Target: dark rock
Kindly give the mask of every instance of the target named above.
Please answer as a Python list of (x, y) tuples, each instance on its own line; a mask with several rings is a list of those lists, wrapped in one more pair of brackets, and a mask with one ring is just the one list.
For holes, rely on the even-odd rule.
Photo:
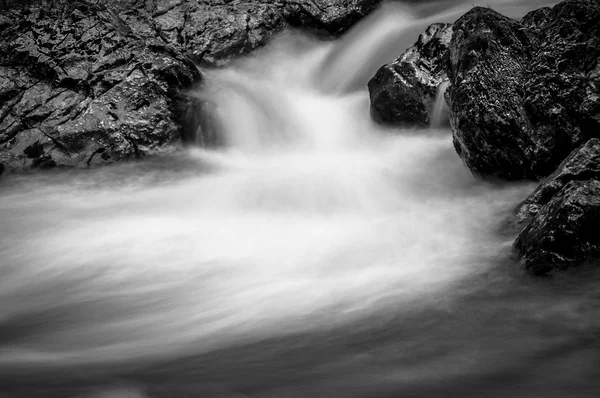
[(544, 9), (526, 16), (523, 21), (524, 25), (534, 31), (541, 41), (541, 46), (533, 48), (532, 57), (524, 83), (524, 107), (534, 130), (544, 143), (545, 151), (534, 154), (548, 167), (537, 172), (541, 176), (545, 176), (547, 170), (552, 171), (569, 153), (592, 137), (599, 136), (600, 130), (600, 2), (596, 0), (568, 0), (557, 5), (550, 10)]
[(526, 67), (530, 59), (530, 48), (537, 43), (537, 38), (522, 28), (521, 24), (488, 8), (475, 7), (456, 22), (450, 46), (448, 75), (450, 79), (450, 87), (446, 90), (455, 149), (471, 170), (478, 174), (491, 175), (512, 179), (531, 177), (532, 160), (529, 149), (534, 143), (531, 137), (531, 126), (523, 107), (522, 88)]
[(374, 78), (369, 81), (368, 85), (371, 104), (371, 114), (374, 120), (380, 123), (393, 125), (410, 124), (418, 124), (425, 125), (429, 124), (432, 107), (437, 95), (439, 86), (446, 78), (444, 67), (445, 59), (452, 34), (452, 26), (448, 24), (432, 24), (424, 33), (420, 35), (417, 42), (395, 61), (380, 68)]
[(118, 2), (114, 0), (100, 0), (117, 8), (120, 17), (140, 36), (158, 37), (170, 45), (182, 50), (196, 62), (203, 65), (216, 66), (226, 65), (234, 58), (251, 52), (267, 43), (271, 37), (289, 25), (297, 26), (334, 36), (341, 34), (361, 18), (376, 7), (380, 0), (223, 0), (202, 1), (182, 0), (126, 0)]
[(550, 9), (546, 8), (530, 13), (520, 22), (505, 17), (488, 8), (475, 7), (455, 23), (447, 69), (451, 84), (447, 92), (455, 149), (474, 173), (510, 179), (540, 179), (550, 174), (570, 152), (598, 133), (600, 125), (600, 62), (600, 3), (595, 0), (568, 0)]
[(283, 15), (287, 22), (293, 25), (305, 27), (318, 32), (322, 32), (332, 36), (336, 36), (342, 34), (350, 27), (375, 8), (381, 1), (377, 0), (288, 0), (284, 2), (284, 11)]
[(600, 180), (600, 140), (595, 138), (590, 140), (581, 147), (572, 152), (550, 176), (540, 183), (536, 190), (516, 208), (516, 222), (519, 224), (527, 223), (536, 216), (540, 209), (550, 201), (571, 181)]
[[(151, 152), (164, 149), (179, 141), (181, 130), (181, 121), (173, 111), (175, 100), (182, 89), (200, 81), (201, 76), (196, 67), (187, 57), (160, 41), (138, 36), (110, 8), (85, 0), (44, 3), (27, 13), (15, 12), (11, 14), (15, 23), (4, 30), (0, 46), (0, 97), (3, 101), (0, 110), (0, 161), (8, 170), (61, 166), (81, 166), (106, 163), (126, 158), (139, 157)], [(93, 157), (101, 148), (104, 156)]]
[(522, 257), (521, 262), (525, 269), (536, 275), (546, 275), (554, 271), (563, 270), (583, 263), (587, 260), (596, 260), (600, 254), (600, 235), (597, 230), (600, 223), (600, 180), (588, 180), (586, 181), (571, 181), (546, 204), (540, 209), (534, 219), (521, 233), (515, 242), (515, 247)]

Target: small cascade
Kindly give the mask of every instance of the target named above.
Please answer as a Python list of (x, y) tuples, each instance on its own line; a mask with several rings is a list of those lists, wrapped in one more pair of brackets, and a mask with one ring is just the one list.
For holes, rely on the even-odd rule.
[(437, 128), (446, 126), (448, 123), (448, 107), (445, 98), (445, 93), (449, 85), (449, 80), (443, 80), (438, 86), (437, 93), (430, 119), (430, 123), (431, 127)]

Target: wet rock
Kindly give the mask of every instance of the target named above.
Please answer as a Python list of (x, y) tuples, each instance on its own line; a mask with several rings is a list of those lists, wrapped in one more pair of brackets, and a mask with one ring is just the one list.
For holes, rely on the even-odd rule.
[(370, 98), (372, 118), (379, 123), (391, 125), (413, 124), (428, 125), (433, 104), (438, 92), (438, 88), (446, 78), (444, 66), (452, 33), (452, 25), (439, 23), (429, 26), (425, 32), (419, 36), (418, 41), (396, 60), (389, 64), (382, 66), (368, 84)]
[[(82, 166), (107, 163), (122, 159), (141, 157), (148, 153), (169, 147), (178, 141), (181, 133), (181, 121), (174, 111), (174, 105), (181, 95), (181, 90), (201, 80), (201, 76), (194, 64), (186, 56), (156, 40), (138, 36), (109, 8), (89, 1), (78, 0), (47, 3), (26, 12), (18, 11), (11, 14), (15, 23), (4, 29), (0, 47), (0, 162), (9, 170), (63, 166)], [(95, 156), (101, 150), (102, 156)]]
[(522, 225), (529, 222), (536, 216), (540, 209), (555, 197), (569, 182), (574, 181), (600, 180), (600, 139), (595, 138), (590, 140), (581, 147), (572, 152), (550, 176), (541, 182), (535, 191), (516, 208), (516, 222)]
[(143, 36), (158, 37), (170, 45), (182, 50), (196, 62), (202, 65), (215, 66), (223, 66), (238, 56), (247, 54), (267, 43), (272, 36), (290, 25), (297, 26), (332, 36), (339, 35), (376, 7), (380, 0), (263, 0), (259, 1), (241, 0), (215, 0), (211, 2), (186, 0), (126, 0), (119, 2), (112, 0), (101, 0), (117, 9), (120, 17), (130, 25), (135, 32)]
[(535, 36), (523, 29), (521, 24), (488, 8), (475, 7), (455, 23), (453, 37), (450, 44), (448, 74), (450, 81), (447, 96), (455, 149), (471, 170), (478, 174), (491, 175), (512, 179), (517, 179), (531, 176), (532, 160), (528, 148), (536, 143), (532, 140), (530, 122), (523, 108), (523, 84), (526, 68), (531, 56), (530, 48), (538, 42)]
[(528, 271), (536, 275), (544, 275), (581, 264), (588, 260), (597, 261), (600, 254), (600, 235), (597, 230), (600, 223), (600, 180), (588, 180), (586, 181), (571, 181), (540, 209), (534, 219), (521, 233), (515, 242), (515, 247), (521, 256), (521, 263)]
[(532, 49), (532, 61), (529, 65), (524, 83), (524, 108), (528, 114), (533, 130), (543, 144), (537, 146), (545, 149), (534, 154), (545, 167), (535, 171), (537, 176), (545, 176), (573, 150), (591, 138), (600, 136), (600, 3), (596, 0), (568, 0), (557, 5), (551, 9), (543, 9), (525, 16), (522, 23), (539, 37), (541, 45)]
[(548, 176), (571, 151), (598, 134), (599, 128), (600, 102), (600, 33), (598, 22), (600, 18), (600, 3), (594, 0), (568, 0), (550, 9), (546, 8), (530, 13), (520, 22), (505, 17), (488, 8), (475, 7), (456, 22), (449, 50), (449, 62), (446, 69), (451, 82), (447, 94), (455, 148), (471, 170), (478, 174), (495, 176), (508, 179), (538, 179)]
[(284, 17), (288, 23), (292, 25), (305, 27), (318, 32), (322, 32), (333, 37), (342, 34), (350, 27), (375, 8), (382, 1), (378, 0), (288, 0), (284, 2)]

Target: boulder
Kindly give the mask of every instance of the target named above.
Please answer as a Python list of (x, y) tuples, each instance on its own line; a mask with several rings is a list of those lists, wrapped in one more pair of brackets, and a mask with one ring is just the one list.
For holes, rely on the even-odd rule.
[(488, 8), (475, 7), (456, 22), (449, 50), (449, 62), (447, 70), (450, 81), (447, 96), (455, 149), (471, 170), (477, 174), (492, 175), (512, 179), (530, 177), (533, 160), (529, 148), (537, 143), (532, 140), (530, 123), (523, 107), (523, 83), (527, 66), (531, 57), (530, 49), (537, 44), (537, 38), (519, 23)]
[(178, 142), (181, 134), (181, 120), (187, 100), (181, 93), (183, 89), (201, 81), (201, 75), (190, 59), (161, 40), (139, 36), (109, 7), (86, 0), (43, 2), (37, 7), (10, 11), (14, 23), (2, 28), (0, 45), (0, 162), (6, 170), (63, 166), (85, 166), (109, 163), (117, 160), (143, 157), (147, 153), (163, 150)]
[(600, 253), (600, 235), (597, 230), (600, 223), (600, 180), (588, 180), (584, 181), (570, 181), (547, 203), (541, 207), (531, 222), (519, 235), (514, 245), (521, 256), (521, 262), (524, 268), (535, 275), (545, 275), (590, 261), (598, 262), (598, 257)]
[(573, 150), (591, 138), (600, 136), (600, 0), (567, 0), (549, 9), (537, 10), (525, 16), (521, 24), (533, 31), (540, 40), (540, 46), (533, 48), (532, 61), (528, 66), (524, 86), (524, 108), (527, 112), (533, 131), (543, 142), (544, 150), (533, 153), (539, 160), (539, 165), (549, 165), (536, 171), (536, 175), (545, 176)]
[(516, 212), (516, 223), (523, 225), (535, 218), (540, 209), (555, 197), (566, 185), (572, 181), (600, 180), (600, 139), (593, 138), (579, 148), (572, 152), (550, 176), (543, 180), (534, 192), (517, 207)]
[(369, 81), (368, 86), (370, 97), (370, 106), (372, 118), (378, 123), (390, 125), (400, 125), (407, 124), (428, 125), (435, 101), (441, 84), (446, 78), (444, 67), (452, 32), (452, 24), (435, 23), (429, 26), (425, 32), (419, 36), (417, 42), (394, 61), (381, 67), (373, 78)]
[(450, 81), (447, 97), (450, 117), (456, 151), (474, 173), (509, 179), (538, 179), (548, 176), (570, 152), (597, 134), (599, 127), (600, 98), (598, 94), (600, 86), (600, 30), (597, 22), (600, 18), (600, 3), (595, 0), (567, 0), (550, 9), (546, 8), (530, 13), (520, 22), (503, 16), (488, 8), (475, 7), (455, 23), (453, 36), (449, 48), (449, 61), (446, 68)]

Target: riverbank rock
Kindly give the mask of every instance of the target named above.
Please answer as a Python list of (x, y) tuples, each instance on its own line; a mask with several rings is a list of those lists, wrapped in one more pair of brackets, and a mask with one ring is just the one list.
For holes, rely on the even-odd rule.
[(521, 262), (528, 271), (536, 275), (545, 275), (574, 266), (579, 265), (589, 260), (597, 262), (600, 255), (600, 235), (597, 230), (600, 223), (600, 180), (588, 180), (586, 181), (571, 181), (551, 199), (548, 203), (541, 207), (533, 220), (520, 234), (515, 242), (515, 246), (521, 256)]
[(247, 54), (264, 45), (277, 33), (281, 31), (287, 26), (296, 26), (329, 36), (336, 36), (341, 34), (376, 7), (381, 0), (263, 0), (259, 1), (243, 0), (216, 0), (210, 1), (178, 0), (125, 0), (118, 2), (114, 0), (99, 0), (111, 5), (136, 33), (143, 36), (157, 37), (183, 52), (200, 65), (213, 66), (224, 66), (238, 56)]
[(531, 221), (536, 216), (540, 209), (556, 196), (569, 182), (574, 181), (600, 180), (600, 139), (595, 138), (590, 140), (581, 147), (572, 152), (550, 176), (543, 180), (534, 192), (517, 207), (516, 212), (516, 222), (522, 225)]
[(567, 0), (551, 8), (546, 8), (530, 13), (520, 22), (507, 18), (488, 8), (475, 7), (455, 23), (453, 36), (449, 48), (449, 62), (446, 69), (451, 83), (447, 93), (450, 118), (456, 151), (474, 173), (509, 179), (538, 179), (548, 176), (571, 151), (599, 133), (600, 129), (600, 39), (600, 2), (593, 0)]
[(368, 84), (372, 118), (377, 122), (389, 125), (401, 125), (406, 124), (429, 125), (433, 106), (438, 94), (438, 88), (446, 78), (444, 67), (452, 32), (452, 25), (440, 23), (430, 25), (425, 32), (419, 36), (418, 41), (396, 60), (389, 64), (382, 66)]
[(181, 133), (181, 114), (186, 106), (181, 90), (201, 81), (201, 75), (191, 60), (162, 41), (138, 36), (112, 9), (84, 0), (43, 3), (38, 7), (11, 12), (13, 23), (1, 31), (0, 52), (0, 163), (8, 170), (65, 166), (87, 166), (134, 158), (169, 147), (178, 141)]

